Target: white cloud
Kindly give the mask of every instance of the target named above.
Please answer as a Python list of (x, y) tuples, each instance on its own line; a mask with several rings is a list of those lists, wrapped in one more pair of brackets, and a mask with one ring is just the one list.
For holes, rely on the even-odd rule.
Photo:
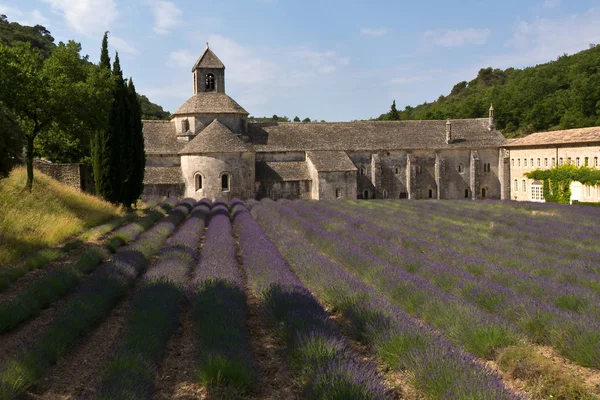
[(129, 42), (124, 39), (114, 35), (111, 35), (109, 39), (109, 43), (117, 50), (122, 53), (134, 55), (138, 55), (139, 54), (138, 50), (133, 47)]
[(34, 26), (38, 24), (43, 25), (48, 25), (48, 19), (41, 14), (39, 10), (35, 9), (31, 11), (24, 12), (17, 8), (13, 7), (0, 3), (0, 14), (6, 15), (8, 20), (12, 22), (17, 22), (21, 24), (21, 25)]
[(194, 54), (188, 50), (180, 50), (178, 51), (174, 51), (170, 53), (167, 63), (170, 67), (174, 67), (187, 68), (191, 69), (199, 56), (198, 54)]
[(173, 28), (180, 24), (180, 17), (182, 12), (173, 2), (160, 0), (153, 3), (153, 11), (155, 19), (154, 32), (161, 34), (167, 34)]
[(381, 27), (376, 29), (370, 28), (362, 28), (360, 31), (360, 35), (363, 36), (367, 36), (380, 37), (386, 34), (387, 33), (387, 29), (383, 27)]
[(435, 45), (443, 47), (458, 47), (471, 44), (476, 45), (482, 45), (486, 43), (491, 31), (490, 29), (483, 29), (467, 28), (469, 29), (453, 30), (431, 30), (424, 32), (425, 39)]
[(513, 37), (505, 44), (505, 48), (510, 49), (507, 53), (489, 59), (489, 65), (500, 67), (532, 65), (553, 60), (565, 53), (572, 54), (588, 48), (590, 43), (600, 43), (600, 26), (597, 22), (600, 18), (600, 9), (590, 9), (586, 12), (581, 14), (575, 14), (561, 18), (549, 19), (539, 17), (529, 21), (519, 20), (514, 28)]
[(561, 5), (561, 0), (545, 0), (543, 4), (544, 7), (547, 8), (555, 8)]
[(67, 22), (76, 32), (89, 35), (96, 34), (96, 35), (108, 30), (112, 22), (117, 18), (118, 14), (115, 0), (42, 0), (51, 5), (53, 11), (63, 15)]
[(293, 65), (298, 66), (304, 66), (307, 72), (326, 74), (336, 71), (338, 67), (348, 65), (350, 62), (350, 58), (341, 56), (336, 52), (331, 50), (322, 52), (312, 50), (306, 47), (304, 47), (297, 50), (290, 51), (288, 55), (293, 61)]

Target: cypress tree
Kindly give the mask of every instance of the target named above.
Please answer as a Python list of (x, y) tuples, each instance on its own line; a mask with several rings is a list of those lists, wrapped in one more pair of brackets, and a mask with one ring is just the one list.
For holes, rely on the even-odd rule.
[(108, 200), (114, 203), (120, 203), (126, 205), (126, 200), (128, 187), (127, 174), (127, 166), (131, 157), (131, 153), (129, 134), (130, 129), (129, 110), (129, 102), (127, 90), (121, 69), (119, 57), (117, 51), (113, 65), (112, 75), (115, 80), (115, 84), (113, 105), (109, 117), (109, 133), (111, 168), (110, 179), (113, 191)]
[(127, 196), (125, 200), (128, 206), (136, 202), (141, 195), (143, 190), (143, 183), (145, 167), (145, 157), (143, 131), (142, 132), (141, 108), (132, 78), (130, 78), (128, 85), (128, 92), (130, 111), (130, 140), (131, 158), (129, 159), (127, 184)]
[[(112, 132), (110, 126), (106, 129), (99, 129), (92, 138), (91, 147), (92, 166), (95, 183), (95, 188), (96, 194), (110, 201), (114, 201), (114, 189), (113, 182), (111, 178), (114, 169), (112, 164), (113, 160), (112, 154), (115, 150), (113, 141), (111, 137)], [(110, 59), (108, 53), (108, 35), (106, 31), (103, 37), (99, 67), (106, 73), (107, 79), (110, 79)]]
[(100, 67), (104, 67), (110, 70), (110, 59), (108, 49), (108, 32), (109, 31), (105, 32), (103, 37), (101, 51), (100, 60), (100, 64), (99, 62)]
[(389, 113), (388, 114), (388, 119), (396, 121), (396, 120), (400, 120), (400, 114), (396, 107), (396, 104), (394, 99)]

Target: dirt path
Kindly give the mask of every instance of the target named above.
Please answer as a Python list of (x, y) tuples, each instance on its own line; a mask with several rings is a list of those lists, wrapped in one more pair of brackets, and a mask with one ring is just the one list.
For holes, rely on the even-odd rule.
[(158, 369), (155, 382), (157, 399), (171, 399), (184, 400), (207, 399), (207, 390), (197, 383), (195, 378), (196, 362), (198, 358), (192, 320), (190, 316), (190, 306), (187, 301), (183, 306), (179, 328), (173, 335), (168, 343), (161, 367)]
[(125, 326), (125, 320), (133, 293), (129, 297), (121, 302), (101, 325), (86, 337), (83, 342), (58, 360), (57, 364), (51, 367), (35, 389), (23, 399), (61, 400), (93, 397), (104, 375), (107, 365), (112, 358), (115, 349), (118, 344)]

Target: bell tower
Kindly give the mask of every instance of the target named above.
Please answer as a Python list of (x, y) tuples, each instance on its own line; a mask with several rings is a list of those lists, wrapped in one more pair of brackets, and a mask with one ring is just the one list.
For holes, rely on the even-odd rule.
[(205, 92), (210, 92), (225, 93), (225, 66), (221, 61), (210, 49), (207, 42), (206, 48), (192, 69), (194, 94)]

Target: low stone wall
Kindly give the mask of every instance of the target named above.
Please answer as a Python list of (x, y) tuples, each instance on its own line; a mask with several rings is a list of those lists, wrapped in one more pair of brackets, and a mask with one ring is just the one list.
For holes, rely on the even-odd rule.
[(65, 185), (69, 186), (81, 191), (90, 193), (94, 193), (94, 181), (90, 169), (85, 165), (76, 163), (68, 164), (56, 164), (43, 160), (34, 160), (34, 168), (49, 176)]

